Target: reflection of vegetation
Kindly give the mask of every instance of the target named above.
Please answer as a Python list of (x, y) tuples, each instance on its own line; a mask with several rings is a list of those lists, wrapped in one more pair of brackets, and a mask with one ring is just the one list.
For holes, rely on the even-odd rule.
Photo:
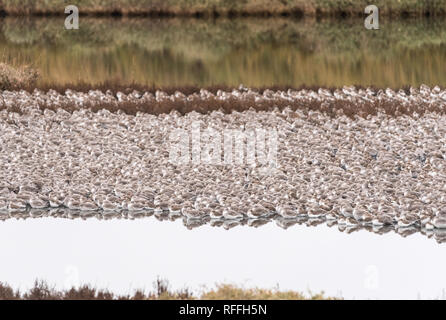
[(106, 290), (100, 289), (87, 285), (76, 287), (62, 291), (57, 290), (49, 285), (44, 281), (35, 281), (34, 286), (26, 292), (14, 291), (9, 285), (0, 282), (0, 300), (109, 300), (113, 299), (126, 300), (193, 300), (197, 299), (216, 300), (256, 300), (260, 299), (265, 300), (331, 300), (340, 298), (334, 298), (326, 297), (323, 292), (315, 294), (311, 292), (305, 294), (293, 291), (283, 291), (267, 289), (247, 289), (233, 285), (227, 284), (218, 284), (216, 289), (203, 292), (200, 296), (195, 295), (188, 288), (174, 291), (170, 289), (169, 282), (163, 279), (158, 278), (154, 283), (154, 290), (146, 293), (145, 290), (135, 290), (134, 293), (125, 295), (118, 295)]
[[(70, 4), (78, 5), (82, 13), (108, 13), (135, 14), (150, 13), (182, 15), (191, 15), (197, 13), (212, 15), (219, 14), (281, 14), (285, 13), (316, 14), (362, 14), (366, 6), (371, 2), (367, 0), (71, 0)], [(382, 14), (388, 15), (393, 14), (408, 14), (419, 15), (427, 13), (432, 14), (444, 14), (446, 10), (446, 3), (442, 0), (374, 0), (373, 3), (379, 7)], [(59, 0), (3, 0), (0, 5), (1, 9), (11, 14), (34, 14), (39, 13), (62, 14), (66, 3)]]
[(114, 79), (145, 84), (168, 85), (208, 85), (217, 84), (236, 85), (243, 83), (249, 86), (286, 85), (298, 86), (302, 84), (312, 85), (341, 86), (345, 84), (373, 84), (379, 86), (417, 85), (423, 83), (433, 85), (446, 83), (446, 74), (437, 71), (444, 69), (446, 62), (446, 27), (441, 21), (423, 20), (381, 21), (381, 31), (370, 31), (364, 29), (362, 20), (323, 20), (319, 22), (312, 20), (274, 19), (197, 20), (169, 19), (156, 20), (148, 19), (98, 19), (84, 18), (78, 31), (62, 29), (64, 19), (16, 19), (8, 18), (1, 24), (0, 53), (6, 60), (11, 57), (36, 66), (41, 70), (43, 82), (72, 83), (80, 80), (93, 83)]

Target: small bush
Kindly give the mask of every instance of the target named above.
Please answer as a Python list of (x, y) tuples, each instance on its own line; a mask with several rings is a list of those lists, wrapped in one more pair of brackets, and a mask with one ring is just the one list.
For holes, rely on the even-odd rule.
[(27, 300), (56, 300), (60, 299), (61, 294), (55, 290), (56, 289), (50, 287), (45, 281), (41, 280), (36, 280), (34, 284), (34, 287), (30, 289), (27, 293), (24, 294), (23, 298)]
[(20, 89), (26, 87), (34, 86), (36, 84), (38, 77), (38, 72), (29, 66), (20, 67), (16, 68), (12, 66), (8, 65), (4, 63), (0, 63), (0, 90), (9, 90)]
[(15, 300), (20, 299), (20, 294), (18, 291), (14, 292), (12, 288), (6, 284), (1, 282), (0, 283), (0, 300)]

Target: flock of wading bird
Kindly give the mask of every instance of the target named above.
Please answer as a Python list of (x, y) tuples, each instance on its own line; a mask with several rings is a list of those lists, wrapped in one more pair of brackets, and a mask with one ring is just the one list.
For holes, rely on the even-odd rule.
[[(228, 228), (245, 223), (256, 226), (275, 219), (280, 226), (287, 227), (295, 223), (317, 224), (323, 222), (337, 225), (342, 230), (370, 229), (379, 232), (394, 230), (404, 235), (420, 230), (440, 241), (446, 240), (446, 90), (423, 86), (400, 91), (348, 88), (334, 90), (322, 89), (317, 90), (257, 91), (241, 87), (237, 90), (212, 92), (204, 90), (191, 94), (156, 92), (104, 93), (99, 91), (79, 92), (68, 90), (63, 94), (53, 91), (16, 92), (0, 91), (0, 217), (58, 216), (69, 217), (141, 217), (153, 214), (161, 219), (183, 217), (188, 227), (208, 222)], [(278, 148), (274, 167), (262, 164), (177, 164), (169, 162), (169, 154), (172, 147), (169, 134), (178, 128), (188, 130), (194, 121), (220, 132), (226, 129), (246, 130), (275, 128), (278, 133)]]

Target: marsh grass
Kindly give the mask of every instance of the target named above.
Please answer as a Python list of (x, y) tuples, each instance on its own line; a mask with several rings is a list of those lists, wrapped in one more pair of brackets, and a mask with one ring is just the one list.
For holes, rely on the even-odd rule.
[(230, 284), (218, 284), (215, 289), (205, 291), (200, 294), (196, 295), (188, 288), (177, 290), (171, 290), (168, 280), (158, 277), (153, 284), (153, 291), (148, 291), (137, 289), (132, 294), (122, 295), (115, 294), (107, 290), (99, 289), (89, 285), (83, 285), (65, 290), (59, 290), (42, 280), (36, 280), (32, 288), (25, 292), (15, 291), (6, 283), (0, 282), (0, 300), (194, 300), (198, 299), (213, 300), (217, 299), (232, 300), (250, 300), (254, 299), (273, 300), (305, 300), (310, 299), (325, 300), (340, 299), (325, 296), (323, 292), (315, 294), (310, 291), (306, 294), (293, 291), (282, 291), (275, 289), (245, 288)]
[[(155, 93), (156, 89), (171, 94), (178, 92), (188, 95), (188, 99), (179, 98), (148, 101), (143, 99), (133, 99), (116, 103), (101, 102), (87, 100), (80, 106), (69, 103), (55, 105), (49, 100), (39, 101), (39, 107), (42, 111), (46, 109), (56, 111), (59, 107), (70, 112), (85, 108), (95, 112), (104, 109), (114, 112), (122, 112), (135, 115), (139, 112), (158, 115), (167, 114), (173, 111), (185, 114), (193, 111), (205, 114), (214, 111), (220, 111), (225, 113), (242, 112), (247, 110), (270, 111), (276, 108), (280, 110), (288, 108), (305, 112), (314, 111), (319, 111), (333, 117), (344, 115), (353, 118), (357, 116), (365, 118), (370, 115), (375, 115), (379, 112), (384, 112), (390, 116), (396, 116), (407, 115), (412, 116), (416, 113), (422, 115), (426, 112), (435, 112), (439, 114), (444, 114), (446, 109), (440, 104), (421, 101), (405, 105), (395, 100), (360, 101), (345, 99), (332, 101), (300, 99), (296, 100), (280, 99), (261, 99), (257, 101), (254, 96), (247, 96), (242, 99), (232, 96), (224, 100), (215, 96), (204, 99), (197, 95), (204, 88), (214, 94), (219, 90), (230, 92), (235, 88), (220, 86), (214, 86), (203, 88), (190, 86), (186, 87), (151, 87), (137, 86), (124, 88), (119, 84), (107, 83), (100, 87), (108, 90), (115, 95), (120, 91), (128, 94), (135, 90), (141, 93), (146, 92)], [(274, 87), (264, 87), (250, 90), (262, 93), (266, 90), (278, 91), (297, 90), (312, 90), (317, 92), (320, 87), (304, 86), (296, 88), (278, 86)], [(1, 104), (0, 110), (6, 109), (10, 112), (22, 113), (19, 105), (9, 105)], [(87, 92), (91, 86), (73, 86), (80, 91)], [(59, 93), (64, 94), (66, 87), (55, 87)], [(409, 86), (395, 89), (404, 90), (406, 94), (410, 94)], [(327, 89), (333, 93), (338, 88), (332, 87)], [(376, 94), (382, 89), (371, 87)], [(29, 92), (33, 91), (29, 87)], [(365, 88), (360, 86), (356, 88)]]
[(326, 297), (323, 292), (314, 294), (310, 290), (307, 295), (294, 291), (281, 291), (278, 289), (247, 288), (245, 288), (230, 284), (218, 284), (216, 289), (208, 291), (202, 294), (201, 299), (208, 300), (333, 300), (337, 298)]
[[(300, 16), (304, 15), (323, 16), (341, 16), (362, 15), (365, 7), (370, 4), (367, 0), (248, 0), (241, 1), (233, 0), (176, 0), (164, 1), (142, 0), (138, 1), (126, 0), (112, 0), (108, 1), (98, 0), (73, 0), (69, 3), (79, 6), (81, 13), (85, 15), (92, 15), (101, 16), (105, 15), (118, 16), (155, 16), (159, 17), (168, 16), (210, 17), (223, 16), (259, 16), (263, 17), (278, 16)], [(378, 5), (383, 15), (418, 15), (426, 15), (430, 16), (446, 14), (446, 3), (441, 0), (403, 0), (399, 1), (375, 0), (373, 4)], [(3, 0), (0, 4), (0, 9), (3, 14), (12, 15), (63, 15), (65, 3), (59, 0)]]
[(30, 66), (22, 66), (16, 67), (4, 63), (0, 63), (0, 90), (13, 90), (22, 88), (34, 86), (36, 84), (38, 77), (38, 72)]

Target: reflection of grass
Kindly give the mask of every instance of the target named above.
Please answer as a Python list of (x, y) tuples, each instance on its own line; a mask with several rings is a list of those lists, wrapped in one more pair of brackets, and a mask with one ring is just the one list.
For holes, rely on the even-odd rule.
[(154, 21), (150, 19), (98, 19), (84, 18), (80, 31), (63, 30), (63, 19), (8, 19), (1, 23), (0, 46), (0, 55), (21, 59), (38, 67), (42, 75), (41, 82), (62, 84), (80, 81), (99, 83), (111, 79), (116, 79), (126, 83), (134, 82), (151, 85), (168, 86), (225, 84), (235, 86), (242, 83), (248, 86), (283, 85), (312, 85), (341, 86), (345, 84), (372, 84), (380, 87), (425, 84), (433, 85), (446, 83), (446, 74), (437, 71), (446, 68), (446, 27), (441, 21), (425, 20), (382, 21), (381, 31), (369, 31), (364, 29), (362, 20), (324, 20), (317, 22), (311, 19), (298, 20), (288, 19), (218, 19), (214, 21), (202, 20), (167, 19)]
[(204, 292), (200, 295), (194, 295), (190, 289), (183, 289), (174, 291), (170, 289), (168, 281), (163, 279), (158, 278), (154, 283), (154, 290), (149, 292), (144, 292), (144, 290), (135, 290), (133, 294), (123, 295), (117, 295), (107, 290), (99, 289), (86, 285), (75, 287), (62, 291), (57, 290), (49, 285), (44, 281), (40, 281), (36, 280), (33, 287), (26, 292), (14, 291), (9, 285), (0, 282), (0, 300), (109, 300), (113, 299), (126, 300), (190, 300), (201, 299), (212, 300), (216, 299), (231, 300), (251, 300), (255, 299), (270, 300), (305, 300), (309, 299), (316, 300), (336, 299), (327, 297), (322, 293), (314, 294), (310, 292), (306, 295), (295, 291), (283, 291), (267, 289), (246, 289), (233, 285), (226, 284), (218, 285), (216, 289)]
[[(326, 15), (343, 14), (362, 14), (365, 7), (371, 3), (366, 0), (242, 0), (136, 0), (73, 0), (69, 3), (78, 5), (82, 13), (110, 14), (118, 12), (122, 14), (149, 14), (192, 15), (198, 13), (207, 15), (246, 14), (256, 15), (299, 14), (322, 14)], [(426, 13), (433, 14), (444, 14), (446, 10), (446, 3), (441, 0), (402, 0), (398, 1), (380, 0), (374, 0), (373, 3), (379, 7), (382, 14), (386, 15), (397, 14), (404, 14), (421, 15)], [(59, 0), (3, 0), (1, 7), (4, 11), (10, 14), (34, 14), (38, 13), (57, 14), (63, 14), (65, 3)]]

